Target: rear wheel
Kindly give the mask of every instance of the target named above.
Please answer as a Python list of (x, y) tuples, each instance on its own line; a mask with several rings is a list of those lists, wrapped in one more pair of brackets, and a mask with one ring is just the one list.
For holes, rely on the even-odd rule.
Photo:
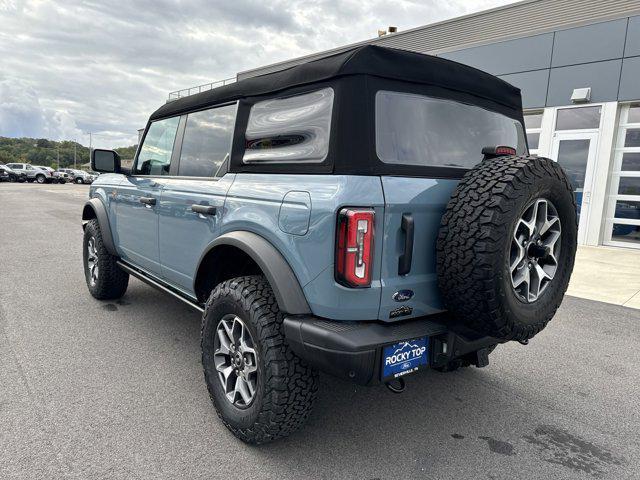
[(437, 243), (438, 282), (447, 308), (459, 319), (474, 330), (501, 340), (528, 340), (542, 330), (554, 315), (564, 296), (574, 264), (577, 234), (576, 206), (572, 189), (563, 169), (553, 160), (538, 157), (512, 156), (486, 160), (467, 173), (454, 192), (443, 217)]
[(211, 399), (221, 420), (232, 433), (243, 441), (256, 444), (268, 442), (288, 435), (302, 426), (308, 417), (317, 393), (318, 373), (292, 352), (284, 337), (282, 324), (283, 316), (279, 310), (270, 286), (262, 276), (245, 276), (223, 282), (214, 289), (207, 302), (203, 316), (201, 341), (204, 375)]
[(78, 184), (83, 184), (84, 182), (82, 178), (78, 177), (77, 179), (76, 177), (75, 183)]
[(43, 184), (46, 182), (46, 178), (44, 175), (40, 174), (39, 173), (36, 177), (36, 182), (39, 184)]
[(84, 269), (86, 282), (89, 290), (93, 297), (100, 300), (115, 299), (122, 297), (126, 292), (128, 285), (129, 275), (118, 267), (117, 263), (117, 258), (109, 253), (104, 245), (99, 224), (96, 219), (92, 219), (86, 224), (84, 232), (83, 251)]

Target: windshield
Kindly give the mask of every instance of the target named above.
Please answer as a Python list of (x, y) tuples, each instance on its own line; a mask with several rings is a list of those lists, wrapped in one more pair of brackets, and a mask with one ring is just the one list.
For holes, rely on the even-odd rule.
[(376, 137), (376, 149), (378, 157), (385, 163), (409, 165), (469, 168), (482, 161), (482, 147), (499, 146), (508, 146), (514, 148), (519, 155), (527, 152), (523, 128), (519, 121), (474, 105), (420, 95), (388, 91), (379, 91), (376, 95), (375, 105)]

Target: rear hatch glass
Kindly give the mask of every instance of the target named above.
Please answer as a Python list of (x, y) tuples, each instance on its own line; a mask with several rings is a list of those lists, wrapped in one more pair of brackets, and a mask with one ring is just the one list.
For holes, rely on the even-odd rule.
[(415, 94), (387, 91), (379, 91), (376, 95), (375, 103), (376, 119), (376, 149), (378, 157), (385, 163), (406, 165), (451, 167), (469, 169), (482, 160), (482, 148), (488, 146), (508, 146), (514, 148), (520, 155), (526, 151), (524, 132), (520, 122), (501, 114), (473, 105)]

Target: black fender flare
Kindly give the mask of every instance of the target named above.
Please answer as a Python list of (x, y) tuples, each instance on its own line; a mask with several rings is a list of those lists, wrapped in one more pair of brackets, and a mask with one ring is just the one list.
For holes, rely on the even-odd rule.
[(281, 311), (292, 315), (312, 313), (300, 284), (294, 272), (282, 254), (268, 241), (255, 233), (247, 231), (233, 231), (222, 235), (212, 242), (207, 249), (201, 256), (198, 263), (198, 272), (205, 256), (218, 246), (225, 245), (236, 247), (248, 255), (261, 269), (268, 281), (274, 293), (276, 300)]
[(93, 198), (86, 202), (83, 208), (82, 218), (83, 222), (83, 229), (88, 221), (91, 219), (96, 218), (99, 224), (103, 242), (106, 249), (111, 255), (118, 256), (113, 239), (109, 221), (106, 209), (102, 201), (98, 198)]

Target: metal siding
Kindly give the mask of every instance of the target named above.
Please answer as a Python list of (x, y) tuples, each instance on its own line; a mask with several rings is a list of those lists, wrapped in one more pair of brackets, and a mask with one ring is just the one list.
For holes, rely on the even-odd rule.
[(501, 75), (500, 78), (513, 85), (521, 89), (523, 108), (541, 108), (545, 106), (546, 102), (549, 73), (549, 69), (506, 75)]
[(553, 42), (553, 33), (535, 36), (466, 49), (440, 54), (439, 56), (471, 66), (495, 75), (546, 69), (550, 67)]
[(609, 22), (605, 22), (556, 32), (554, 45), (552, 66), (556, 67), (614, 59), (623, 57), (627, 22), (627, 18)]
[(619, 101), (632, 100), (640, 100), (640, 57), (635, 57), (631, 58), (627, 58), (623, 60), (622, 74), (620, 83), (619, 96)]
[(617, 97), (622, 60), (612, 60), (608, 61), (556, 68), (551, 70), (547, 100), (547, 106), (558, 106), (571, 104), (571, 94), (575, 88), (592, 87), (591, 102), (600, 102), (615, 101)]
[(626, 45), (624, 55), (625, 57), (640, 56), (640, 16), (639, 16), (629, 18), (628, 28), (627, 32)]
[[(434, 54), (512, 39), (525, 37), (581, 25), (640, 14), (640, 0), (533, 0), (514, 4), (409, 30), (347, 46), (368, 43), (426, 53)], [(282, 69), (336, 52), (343, 50), (348, 47), (335, 49), (239, 73), (238, 80)]]

